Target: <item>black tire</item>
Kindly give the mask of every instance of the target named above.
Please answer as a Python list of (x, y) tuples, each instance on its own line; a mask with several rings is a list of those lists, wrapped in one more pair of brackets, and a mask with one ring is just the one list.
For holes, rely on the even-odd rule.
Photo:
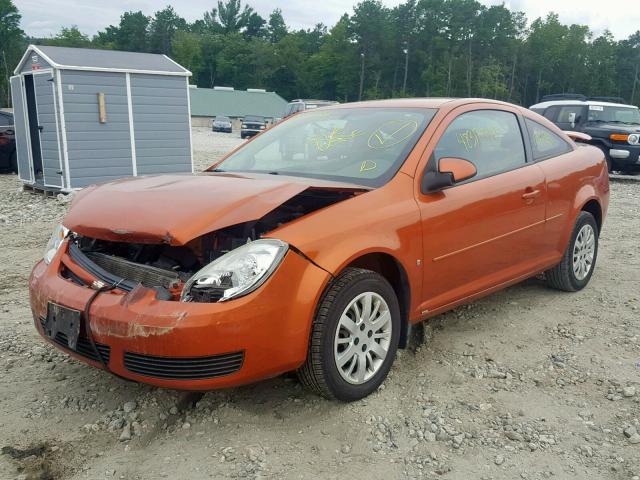
[[(346, 268), (329, 286), (320, 301), (312, 326), (306, 363), (297, 371), (301, 384), (325, 398), (349, 402), (365, 397), (377, 389), (386, 377), (394, 361), (399, 341), (401, 318), (398, 300), (393, 288), (385, 278), (373, 271), (356, 268)], [(388, 305), (391, 318), (391, 337), (387, 354), (376, 373), (367, 381), (361, 384), (352, 384), (343, 379), (335, 362), (334, 351), (334, 341), (339, 320), (344, 311), (355, 298), (365, 292), (373, 292), (381, 296)]]
[[(569, 292), (574, 292), (583, 289), (588, 283), (593, 273), (596, 263), (598, 251), (598, 241), (599, 233), (597, 223), (591, 212), (581, 211), (577, 218), (569, 244), (560, 263), (551, 269), (545, 272), (546, 283), (553, 288)], [(573, 256), (574, 248), (578, 234), (585, 225), (590, 225), (594, 233), (594, 251), (593, 260), (587, 274), (584, 278), (579, 279), (574, 272), (573, 265)]]

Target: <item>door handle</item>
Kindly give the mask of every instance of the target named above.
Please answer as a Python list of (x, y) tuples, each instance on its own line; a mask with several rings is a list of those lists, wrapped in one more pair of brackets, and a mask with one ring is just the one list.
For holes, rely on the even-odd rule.
[(537, 189), (535, 190), (531, 189), (527, 189), (522, 195), (523, 200), (531, 200), (535, 198), (540, 195), (541, 191)]

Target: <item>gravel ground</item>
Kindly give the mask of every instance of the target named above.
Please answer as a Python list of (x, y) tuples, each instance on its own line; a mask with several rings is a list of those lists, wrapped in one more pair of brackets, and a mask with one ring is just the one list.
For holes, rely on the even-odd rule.
[[(22, 192), (16, 176), (0, 174), (0, 402), (0, 478), (41, 479), (271, 478), (286, 479), (308, 478), (585, 479), (640, 479), (640, 335), (639, 320), (640, 259), (638, 255), (640, 183), (613, 183), (611, 207), (602, 235), (599, 264), (588, 288), (571, 295), (547, 289), (535, 279), (433, 319), (412, 348), (401, 352), (385, 384), (369, 398), (352, 404), (332, 403), (305, 392), (291, 375), (241, 388), (195, 395), (126, 382), (71, 359), (45, 344), (35, 332), (28, 304), (27, 281), (31, 266), (39, 260), (52, 228), (62, 218), (67, 206), (56, 199)], [(194, 130), (194, 156), (200, 169), (240, 142), (236, 135), (214, 134), (205, 130)]]

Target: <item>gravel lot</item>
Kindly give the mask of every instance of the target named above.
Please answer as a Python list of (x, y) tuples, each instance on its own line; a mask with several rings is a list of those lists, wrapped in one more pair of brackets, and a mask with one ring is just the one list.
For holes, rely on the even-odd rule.
[[(27, 281), (31, 266), (39, 260), (52, 228), (62, 218), (67, 206), (56, 199), (22, 192), (16, 176), (0, 174), (0, 390), (0, 478), (42, 479), (271, 478), (304, 478), (587, 479), (640, 479), (640, 255), (640, 183), (613, 183), (610, 210), (601, 239), (600, 258), (590, 286), (574, 295), (549, 290), (535, 279), (434, 319), (425, 329), (424, 341), (401, 353), (382, 389), (365, 400), (350, 404), (331, 403), (304, 391), (291, 375), (240, 388), (197, 396), (123, 381), (71, 359), (45, 344), (35, 332), (28, 304)], [(200, 169), (240, 142), (236, 136), (194, 130), (194, 154)]]

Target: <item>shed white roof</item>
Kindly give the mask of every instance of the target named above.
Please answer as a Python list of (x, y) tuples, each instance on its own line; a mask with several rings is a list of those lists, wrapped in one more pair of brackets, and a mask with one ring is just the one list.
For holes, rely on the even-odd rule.
[(16, 75), (20, 72), (24, 63), (33, 51), (52, 66), (56, 68), (73, 70), (110, 71), (188, 76), (192, 73), (165, 55), (158, 54), (95, 49), (60, 47), (56, 46), (30, 45), (23, 56), (15, 70)]

